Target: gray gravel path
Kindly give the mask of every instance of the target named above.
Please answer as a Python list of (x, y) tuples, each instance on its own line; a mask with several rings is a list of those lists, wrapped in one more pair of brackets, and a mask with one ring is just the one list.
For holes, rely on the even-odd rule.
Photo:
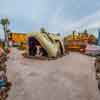
[(97, 83), (95, 79), (95, 75), (94, 68), (93, 63), (94, 65), (94, 59), (87, 56), (76, 53), (70, 53), (70, 54), (56, 60), (52, 60), (48, 61), (49, 60), (43, 60), (27, 59), (23, 58), (18, 50), (14, 49), (13, 48), (13, 52), (10, 54), (10, 58), (8, 62), (8, 76), (11, 81), (12, 81), (13, 85), (9, 93), (9, 95), (8, 100), (100, 100), (100, 95), (97, 87)]

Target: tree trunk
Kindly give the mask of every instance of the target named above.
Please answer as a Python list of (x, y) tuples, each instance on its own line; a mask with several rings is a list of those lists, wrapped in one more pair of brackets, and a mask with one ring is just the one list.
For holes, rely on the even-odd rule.
[(4, 31), (5, 41), (5, 48), (8, 48), (8, 35), (6, 31), (7, 30), (7, 26), (6, 25), (3, 27)]
[(75, 33), (73, 31), (73, 40), (75, 40)]

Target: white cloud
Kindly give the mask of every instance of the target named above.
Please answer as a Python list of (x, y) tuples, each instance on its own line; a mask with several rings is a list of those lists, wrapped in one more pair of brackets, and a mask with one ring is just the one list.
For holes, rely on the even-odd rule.
[[(57, 30), (61, 32), (70, 32), (74, 30), (81, 31), (85, 30), (83, 29), (93, 30), (98, 31), (96, 30), (100, 28), (100, 10), (99, 10), (96, 12), (88, 16), (84, 17), (79, 20), (76, 21), (68, 20), (65, 18), (61, 16), (60, 15), (60, 14), (63, 9), (63, 7), (58, 9), (57, 10), (54, 15), (53, 15), (49, 21), (51, 22), (49, 23), (48, 24), (50, 28), (51, 29), (56, 31)], [(58, 28), (60, 29), (57, 29)]]
[[(91, 29), (95, 29), (99, 28), (100, 24), (100, 10), (96, 12), (95, 12), (96, 11), (100, 4), (99, 1), (97, 2), (94, 0), (92, 0), (91, 5), (88, 5), (88, 3), (90, 0), (89, 1), (85, 0), (76, 0), (78, 1), (70, 0), (33, 0), (10, 0), (10, 2), (6, 0), (1, 0), (0, 7), (0, 17), (5, 16), (7, 16), (11, 21), (11, 30), (19, 31), (23, 32), (24, 30), (25, 32), (32, 31), (32, 29), (35, 31), (39, 31), (39, 28), (42, 26), (46, 27), (47, 31), (54, 32), (66, 32), (70, 33), (72, 30), (76, 30)], [(93, 11), (96, 13), (91, 14)], [(81, 17), (85, 15), (86, 17)], [(87, 16), (87, 14), (90, 14), (90, 15)], [(88, 13), (88, 10), (89, 11), (91, 12)], [(79, 21), (78, 19), (79, 17)]]
[[(74, 27), (76, 27), (77, 26), (80, 30), (85, 29), (95, 29), (93, 28), (97, 29), (100, 28), (100, 10), (98, 11), (95, 13), (94, 13), (91, 15), (81, 18), (80, 21), (79, 21), (75, 23), (74, 22)], [(76, 24), (76, 25), (75, 26), (75, 24)]]

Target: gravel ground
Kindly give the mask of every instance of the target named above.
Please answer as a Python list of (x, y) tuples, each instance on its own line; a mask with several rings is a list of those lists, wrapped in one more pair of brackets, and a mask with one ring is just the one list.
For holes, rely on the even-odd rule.
[(97, 86), (97, 82), (95, 79), (94, 62), (94, 58), (91, 58), (87, 56), (77, 53), (70, 53), (70, 54), (56, 60), (41, 60), (29, 59), (23, 58), (18, 50), (14, 49), (13, 49), (11, 54), (10, 55), (9, 54), (10, 58), (8, 62), (8, 76), (13, 85), (9, 93), (9, 96), (7, 100), (100, 100), (100, 95)]

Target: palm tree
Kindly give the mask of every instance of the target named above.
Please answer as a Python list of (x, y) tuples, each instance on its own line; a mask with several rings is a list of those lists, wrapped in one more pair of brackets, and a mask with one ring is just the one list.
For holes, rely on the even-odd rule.
[(3, 27), (5, 39), (5, 47), (9, 48), (8, 47), (8, 26), (10, 23), (8, 18), (2, 18), (0, 21), (0, 23)]
[(88, 31), (85, 29), (83, 33), (83, 37), (84, 36), (88, 37)]
[(46, 33), (46, 31), (44, 27), (41, 27), (40, 30), (41, 33)]
[(82, 33), (78, 32), (78, 37), (80, 41), (81, 35), (81, 34)]
[(77, 31), (74, 31), (72, 32), (73, 40), (75, 39), (75, 32)]
[(94, 43), (96, 44), (97, 42), (97, 39), (92, 33), (89, 37), (89, 43), (95, 44)]
[(62, 34), (58, 33), (56, 34), (59, 36)]

